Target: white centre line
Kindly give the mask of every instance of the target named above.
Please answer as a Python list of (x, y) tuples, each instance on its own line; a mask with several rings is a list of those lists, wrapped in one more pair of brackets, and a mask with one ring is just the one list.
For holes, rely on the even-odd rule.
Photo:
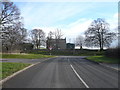
[(72, 65), (70, 63), (70, 65), (72, 69), (79, 79), (79, 80), (83, 81), (81, 82), (87, 87), (85, 88), (89, 88), (89, 87), (85, 82), (76, 71)]

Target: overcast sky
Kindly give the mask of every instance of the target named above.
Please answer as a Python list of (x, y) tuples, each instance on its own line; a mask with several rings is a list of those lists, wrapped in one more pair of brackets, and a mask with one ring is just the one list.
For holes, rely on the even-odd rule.
[(64, 34), (64, 37), (66, 37), (68, 42), (71, 37), (71, 42), (73, 42), (74, 38), (78, 35), (83, 35), (85, 31), (88, 27), (92, 21), (98, 18), (102, 18), (106, 20), (110, 25), (110, 29), (113, 30), (117, 27), (118, 23), (118, 2), (15, 2), (15, 3), (19, 8), (21, 12), (21, 16), (25, 17), (24, 18), (25, 29), (26, 28), (29, 30), (37, 28), (43, 29), (44, 32), (46, 32), (46, 36), (49, 31), (53, 31), (57, 29), (55, 28), (61, 29)]

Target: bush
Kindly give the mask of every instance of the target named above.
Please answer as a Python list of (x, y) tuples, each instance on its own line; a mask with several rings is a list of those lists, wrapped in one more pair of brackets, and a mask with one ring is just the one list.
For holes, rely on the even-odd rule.
[(105, 53), (105, 56), (113, 58), (118, 58), (119, 54), (118, 54), (120, 50), (120, 48), (109, 48), (111, 49), (107, 49)]
[(79, 55), (84, 56), (88, 56), (95, 55), (93, 56), (98, 55), (104, 55), (105, 50), (103, 51), (94, 50), (84, 49), (81, 50), (79, 49), (72, 50), (68, 49), (60, 50), (62, 49), (58, 50), (50, 50), (52, 51), (45, 49), (34, 49), (36, 50), (32, 50), (25, 53), (28, 53), (37, 54), (50, 55), (50, 53), (53, 55), (68, 55), (69, 56), (70, 55), (81, 56)]

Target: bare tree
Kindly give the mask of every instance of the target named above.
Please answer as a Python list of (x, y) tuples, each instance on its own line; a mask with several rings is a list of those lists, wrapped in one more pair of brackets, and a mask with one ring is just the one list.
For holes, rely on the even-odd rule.
[(109, 24), (104, 20), (100, 18), (98, 18), (98, 19), (93, 21), (88, 29), (85, 33), (86, 39), (85, 38), (86, 46), (93, 46), (101, 48), (99, 49), (102, 50), (103, 50), (104, 47), (109, 47), (111, 43), (115, 36), (115, 33), (111, 32), (109, 32)]
[(18, 8), (17, 7), (14, 3), (9, 1), (9, 0), (8, 1), (6, 0), (8, 2), (0, 2), (1, 7), (0, 18), (0, 26), (1, 32), (0, 30), (0, 35), (2, 38), (2, 34), (6, 34), (8, 32), (6, 28), (13, 25), (18, 22), (20, 22), (20, 19), (23, 17), (20, 17), (20, 13)]
[(78, 36), (77, 37), (75, 41), (76, 46), (79, 46), (81, 50), (83, 48), (84, 42), (84, 37), (80, 35)]
[(42, 44), (44, 47), (46, 43), (44, 42), (46, 42), (45, 33), (43, 30), (39, 29), (39, 34), (38, 32), (39, 38), (38, 36), (39, 42), (39, 49)]
[(56, 49), (60, 48), (58, 47), (59, 41), (61, 39), (62, 39), (63, 34), (60, 29), (58, 29), (54, 32), (54, 36), (56, 41)]
[(45, 44), (45, 32), (44, 34), (43, 30), (39, 29), (33, 29), (31, 32), (32, 41), (34, 44), (36, 48), (37, 46), (37, 49), (41, 47), (40, 46)]
[(47, 38), (49, 39), (53, 39), (54, 35), (54, 34), (51, 30), (48, 34)]
[(54, 35), (54, 34), (51, 30), (48, 34), (47, 39), (47, 48), (48, 48), (52, 47), (51, 43), (52, 45), (51, 41), (53, 39)]
[(57, 29), (54, 33), (55, 39), (61, 39), (63, 35), (63, 32), (62, 34), (61, 29)]
[(26, 35), (26, 30), (23, 26), (23, 24), (21, 20), (22, 20), (22, 17), (20, 16), (20, 12), (16, 5), (12, 2), (9, 1), (9, 0), (5, 0), (8, 2), (0, 2), (1, 7), (0, 18), (0, 30), (1, 28), (0, 33), (0, 37), (2, 40), (2, 46), (6, 47), (7, 50), (11, 49), (11, 52), (14, 45), (18, 45), (20, 43), (24, 42)]
[(0, 13), (1, 16), (0, 21), (0, 25), (4, 26), (9, 24), (10, 25), (17, 22), (15, 21), (21, 18), (20, 16), (20, 12), (16, 5), (12, 2), (9, 1), (9, 0), (6, 2), (1, 2), (1, 15)]
[(2, 36), (3, 36), (2, 40), (3, 38), (2, 42), (2, 46), (6, 47), (7, 51), (10, 50), (12, 52), (14, 46), (21, 44), (26, 40), (27, 30), (19, 25), (21, 24), (19, 23), (17, 23), (13, 25), (5, 28), (6, 30), (7, 28), (7, 34), (3, 34)]

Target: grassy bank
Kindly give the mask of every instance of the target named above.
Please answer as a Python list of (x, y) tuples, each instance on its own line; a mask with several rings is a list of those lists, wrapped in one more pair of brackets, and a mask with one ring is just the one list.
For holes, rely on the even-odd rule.
[(105, 63), (110, 63), (117, 64), (119, 60), (115, 58), (111, 58), (104, 56), (90, 56), (88, 57), (87, 58), (87, 59), (98, 62)]
[(2, 77), (2, 79), (5, 78), (10, 75), (28, 66), (32, 64), (19, 63), (13, 63), (5, 62), (1, 64), (0, 65), (3, 65), (1, 66), (0, 67), (2, 67), (2, 74), (0, 74), (1, 76), (0, 77)]
[(24, 59), (34, 59), (45, 58), (54, 57), (49, 55), (35, 54), (2, 54), (2, 58), (11, 58)]

